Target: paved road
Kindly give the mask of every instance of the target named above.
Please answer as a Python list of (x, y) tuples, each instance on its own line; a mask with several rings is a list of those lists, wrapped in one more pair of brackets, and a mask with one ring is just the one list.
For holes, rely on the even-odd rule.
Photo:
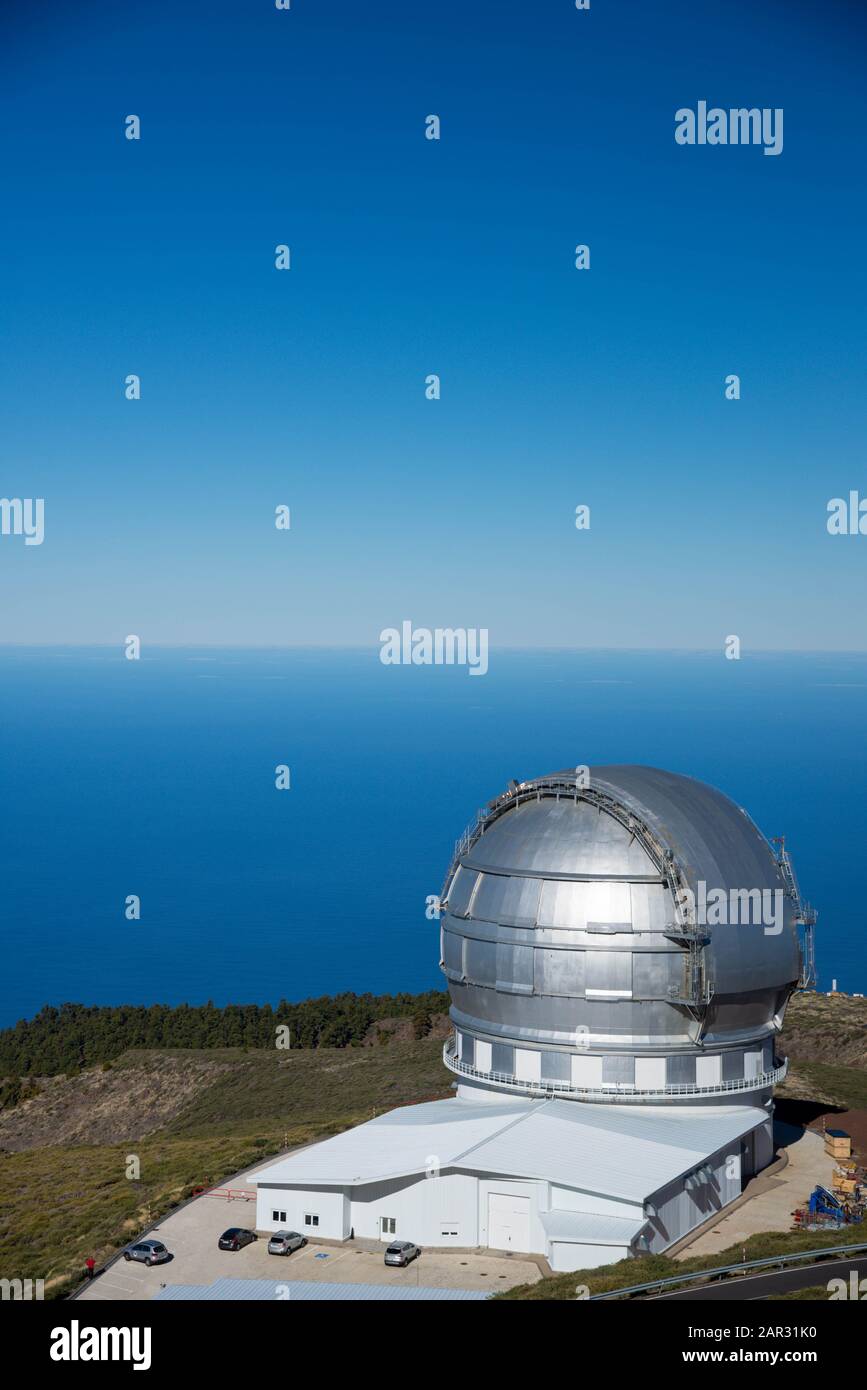
[(857, 1271), (859, 1280), (867, 1278), (867, 1256), (852, 1256), (838, 1260), (814, 1262), (806, 1265), (763, 1274), (733, 1277), (714, 1284), (686, 1291), (671, 1292), (652, 1296), (652, 1301), (669, 1300), (704, 1301), (749, 1301), (765, 1299), (768, 1295), (790, 1292), (798, 1289), (825, 1285), (833, 1278), (841, 1278), (848, 1284), (851, 1271)]

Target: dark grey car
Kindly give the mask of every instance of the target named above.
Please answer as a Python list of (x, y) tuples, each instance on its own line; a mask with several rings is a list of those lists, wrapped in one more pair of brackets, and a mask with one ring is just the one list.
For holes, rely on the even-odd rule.
[(254, 1231), (244, 1228), (229, 1228), (220, 1237), (218, 1241), (218, 1249), (223, 1250), (237, 1251), (258, 1239)]
[(385, 1265), (398, 1266), (402, 1267), (407, 1265), (413, 1260), (419, 1257), (422, 1252), (420, 1247), (409, 1241), (397, 1241), (391, 1243), (386, 1249), (384, 1259)]
[(128, 1262), (132, 1260), (144, 1263), (150, 1266), (165, 1262), (171, 1258), (170, 1253), (162, 1242), (155, 1239), (147, 1239), (129, 1246), (124, 1252), (124, 1259)]
[(285, 1256), (307, 1245), (307, 1239), (298, 1232), (282, 1230), (273, 1234), (269, 1240), (267, 1249), (269, 1254)]

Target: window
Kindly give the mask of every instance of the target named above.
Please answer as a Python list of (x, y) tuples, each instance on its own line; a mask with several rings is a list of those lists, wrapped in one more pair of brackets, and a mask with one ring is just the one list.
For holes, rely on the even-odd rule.
[(441, 1238), (454, 1238), (458, 1236), (458, 1230), (457, 1226), (441, 1227)]
[(272, 1210), (272, 1221), (285, 1224), (287, 1219), (287, 1215), (285, 1211)]
[(380, 1217), (381, 1235), (393, 1235), (396, 1231), (396, 1218), (390, 1217)]
[(308, 1227), (319, 1227), (319, 1214), (305, 1213), (304, 1216), (304, 1225)]

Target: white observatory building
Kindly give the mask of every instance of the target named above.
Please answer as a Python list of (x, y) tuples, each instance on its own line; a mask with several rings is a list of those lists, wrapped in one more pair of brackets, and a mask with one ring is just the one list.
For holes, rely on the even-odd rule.
[(399, 1109), (274, 1163), (256, 1174), (258, 1230), (289, 1227), (323, 1239), (407, 1239), (428, 1247), (487, 1248), (544, 1255), (554, 1270), (583, 1269), (671, 1246), (739, 1196), (746, 1181), (773, 1158), (773, 1086), (786, 1074), (774, 1048), (791, 992), (811, 981), (813, 913), (802, 906), (788, 854), (775, 852), (746, 813), (720, 792), (691, 778), (641, 766), (609, 766), (560, 773), (515, 784), (488, 805), (458, 843), (441, 898), (441, 965), (449, 983), (454, 1030), (443, 1059), (457, 1080), (455, 1098)]

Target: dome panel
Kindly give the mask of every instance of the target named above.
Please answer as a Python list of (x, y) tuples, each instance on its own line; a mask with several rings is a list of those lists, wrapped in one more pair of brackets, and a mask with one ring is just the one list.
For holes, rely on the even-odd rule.
[(476, 872), (459, 866), (449, 888), (449, 909), (452, 914), (461, 918), (467, 914), (471, 897), (479, 876)]
[(493, 823), (465, 860), (474, 867), (502, 872), (529, 873), (543, 877), (560, 874), (599, 877), (659, 877), (659, 873), (637, 840), (612, 817), (584, 801), (550, 797), (517, 805)]
[(542, 881), (538, 879), (483, 873), (473, 899), (470, 915), (473, 919), (501, 922), (508, 925), (531, 926), (536, 925)]

